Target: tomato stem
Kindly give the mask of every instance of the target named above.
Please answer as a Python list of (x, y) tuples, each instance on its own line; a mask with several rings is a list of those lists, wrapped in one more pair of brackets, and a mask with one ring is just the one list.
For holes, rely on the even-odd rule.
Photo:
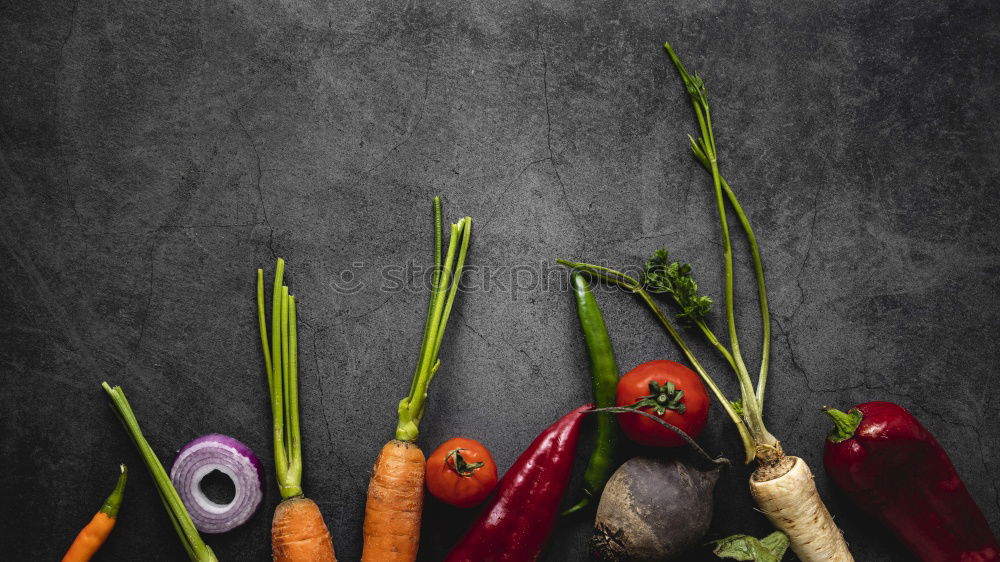
[(481, 461), (469, 463), (465, 460), (460, 451), (468, 449), (454, 449), (446, 455), (445, 461), (448, 466), (461, 477), (472, 477), (476, 470), (486, 465)]
[(859, 409), (853, 408), (846, 412), (825, 406), (822, 410), (832, 418), (835, 426), (828, 436), (828, 440), (834, 443), (839, 443), (844, 441), (853, 437), (864, 416)]
[(669, 381), (662, 385), (653, 379), (649, 383), (650, 394), (642, 397), (629, 407), (636, 409), (647, 407), (651, 408), (659, 415), (665, 414), (667, 410), (673, 410), (682, 415), (686, 410), (686, 406), (683, 401), (684, 394), (683, 390), (677, 389), (673, 383)]
[(702, 449), (693, 438), (680, 428), (664, 420), (658, 416), (633, 407), (624, 407), (614, 406), (616, 407), (594, 408), (585, 413), (605, 412), (612, 413), (628, 413), (641, 415), (651, 419), (677, 434), (680, 437), (700, 455), (710, 463), (718, 465), (730, 465), (729, 460), (724, 457), (714, 458)]

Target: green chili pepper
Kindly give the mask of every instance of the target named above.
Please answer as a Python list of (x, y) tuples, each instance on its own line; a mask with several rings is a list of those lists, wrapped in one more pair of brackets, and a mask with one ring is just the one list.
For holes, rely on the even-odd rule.
[[(589, 355), (594, 401), (597, 408), (611, 407), (615, 405), (619, 373), (604, 320), (588, 282), (581, 273), (575, 272), (571, 276), (571, 283), (576, 298), (577, 310)], [(567, 515), (585, 508), (593, 499), (598, 497), (613, 472), (618, 431), (615, 416), (609, 413), (599, 413), (597, 419), (596, 443), (583, 476), (583, 498), (562, 514)]]

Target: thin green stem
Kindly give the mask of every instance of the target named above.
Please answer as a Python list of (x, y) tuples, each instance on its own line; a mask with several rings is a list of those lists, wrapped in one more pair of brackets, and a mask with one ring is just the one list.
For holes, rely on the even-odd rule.
[[(725, 268), (725, 303), (728, 331), (736, 373), (739, 380), (744, 402), (751, 398), (756, 402), (756, 398), (740, 349), (736, 327), (734, 303), (733, 262), (731, 242), (722, 191), (710, 111), (703, 81), (696, 76), (690, 75), (669, 44), (665, 42), (665, 47), (688, 91), (701, 134), (701, 147), (707, 158), (712, 175), (721, 230)], [(692, 145), (698, 146), (698, 142), (691, 138)]]
[(258, 311), (259, 327), (267, 377), (269, 388), (272, 383), (273, 376), (271, 363), (271, 359), (267, 337), (266, 320), (263, 269), (257, 269), (257, 295)]
[(298, 391), (297, 320), (295, 300), (294, 296), (289, 295), (288, 300), (289, 340), (289, 354), (288, 389), (286, 395), (286, 408), (289, 413), (289, 426), (288, 430), (290, 447), (288, 451), (290, 471), (294, 481), (301, 482), (302, 470), (302, 460), (301, 437), (299, 419)]
[[(444, 311), (436, 336), (436, 344), (433, 353), (433, 357), (437, 358), (454, 301), (460, 285), (460, 280), (457, 276), (455, 280), (451, 285), (447, 298)], [(455, 268), (456, 272), (461, 272), (463, 268), (467, 252), (471, 238), (471, 219), (463, 218), (458, 223), (458, 230), (460, 234), (461, 244)]]
[(691, 447), (705, 460), (711, 464), (719, 466), (728, 466), (732, 463), (724, 457), (714, 458), (704, 451), (693, 438), (681, 429), (658, 416), (640, 409), (632, 407), (622, 407), (614, 406), (612, 407), (595, 408), (585, 413), (598, 413), (603, 412), (625, 414), (637, 414), (648, 418), (673, 432), (680, 437)]
[(735, 361), (729, 351), (718, 339), (714, 333), (703, 320), (699, 318), (694, 320), (694, 324), (698, 327), (709, 342), (723, 357), (734, 371), (737, 369)]
[[(763, 338), (760, 369), (756, 392), (758, 403), (762, 409), (769, 368), (771, 347), (771, 327), (762, 260), (758, 243), (747, 216), (739, 203), (735, 194), (725, 178), (720, 178), (722, 188), (731, 207), (737, 216), (749, 244), (757, 286), (762, 326)], [(706, 171), (711, 171), (709, 160), (698, 144), (692, 144), (692, 149), (697, 160), (705, 167)]]
[[(417, 371), (421, 368), (420, 362), (425, 354), (424, 345), (430, 341), (432, 314), (436, 300), (437, 291), (440, 281), (440, 277), (443, 266), (442, 261), (442, 214), (440, 197), (435, 197), (433, 201), (434, 225), (435, 229), (434, 244), (434, 266), (431, 279), (431, 292), (428, 302), (420, 352), (419, 351)], [(414, 394), (419, 377), (414, 376), (411, 381), (410, 396)]]
[(272, 428), (275, 457), (275, 468), (279, 485), (283, 488), (287, 475), (288, 461), (284, 435), (283, 364), (281, 334), (283, 330), (281, 322), (283, 276), (285, 263), (283, 259), (278, 257), (272, 291), (272, 322), (271, 331), (272, 375), (269, 382), (272, 410)]
[(435, 268), (433, 273), (434, 277), (433, 286), (439, 285), (442, 264), (442, 239), (443, 229), (442, 208), (440, 196), (433, 199), (434, 215), (435, 233), (434, 252)]
[(721, 186), (721, 177), (719, 171), (709, 109), (703, 85), (698, 100), (692, 99), (697, 109), (699, 105), (704, 112), (704, 119), (698, 112), (698, 118), (702, 136), (701, 146), (709, 161), (716, 201), (723, 246), (725, 277), (725, 306), (729, 340), (744, 405), (749, 401), (756, 401), (751, 380), (741, 353), (738, 336), (735, 315), (734, 282), (734, 271), (732, 247), (723, 193)]
[(143, 458), (173, 525), (191, 561), (204, 562), (217, 560), (212, 550), (201, 538), (183, 503), (163, 466), (144, 437), (134, 413), (120, 386), (111, 387), (107, 382), (103, 382), (102, 387), (110, 398), (119, 417)]
[[(664, 44), (665, 48), (678, 71), (690, 96), (701, 134), (699, 142), (691, 138), (692, 147), (696, 152), (700, 149), (712, 177), (721, 232), (725, 267), (725, 303), (729, 340), (735, 371), (742, 395), (743, 417), (757, 444), (765, 449), (760, 454), (769, 456), (771, 450), (779, 450), (777, 440), (765, 428), (762, 417), (762, 386), (759, 393), (755, 391), (741, 352), (736, 325), (734, 299), (734, 272), (731, 240), (726, 213), (726, 196), (723, 190), (707, 94), (703, 81), (696, 76), (692, 77), (686, 70), (668, 42)], [(758, 284), (763, 279), (761, 274), (758, 278)], [(764, 291), (761, 284), (758, 291)], [(766, 373), (764, 379), (766, 385)]]
[[(418, 364), (418, 370), (416, 396), (422, 396), (422, 387), (427, 383), (426, 376), (435, 360), (438, 346), (439, 329), (444, 311), (444, 306), (452, 273), (452, 265), (460, 243), (459, 237), (462, 232), (457, 224), (452, 224), (451, 228), (447, 253), (444, 261), (445, 265), (440, 273), (439, 281), (434, 288), (434, 298), (430, 318), (430, 331), (424, 346), (422, 347), (420, 360)], [(411, 401), (411, 412), (420, 410)]]
[(281, 286), (281, 315), (280, 320), (281, 332), (280, 336), (281, 344), (282, 369), (283, 375), (281, 382), (282, 390), (283, 425), (283, 444), (288, 465), (291, 466), (291, 456), (290, 431), (291, 423), (289, 402), (290, 396), (290, 382), (291, 374), (288, 336), (289, 332), (288, 325), (288, 286)]

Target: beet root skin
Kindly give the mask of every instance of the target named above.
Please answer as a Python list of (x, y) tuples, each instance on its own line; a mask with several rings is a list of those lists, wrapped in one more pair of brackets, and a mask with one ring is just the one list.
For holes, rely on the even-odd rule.
[(657, 561), (675, 558), (699, 542), (707, 531), (712, 517), (714, 488), (719, 476), (719, 469), (704, 471), (680, 461), (636, 457), (623, 464), (612, 476), (605, 487), (597, 510), (594, 534), (589, 545), (593, 559), (612, 562), (635, 561)]

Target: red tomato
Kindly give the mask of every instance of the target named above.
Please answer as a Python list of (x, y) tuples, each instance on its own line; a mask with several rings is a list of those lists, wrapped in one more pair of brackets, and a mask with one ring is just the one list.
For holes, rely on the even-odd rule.
[[(617, 387), (616, 406), (629, 407), (639, 403), (645, 404), (640, 410), (650, 413), (679, 428), (694, 439), (701, 433), (707, 421), (710, 400), (705, 387), (700, 378), (694, 371), (679, 363), (667, 360), (654, 360), (637, 366), (621, 378)], [(631, 413), (623, 413), (618, 416), (620, 426), (627, 436), (641, 445), (663, 447), (685, 446), (685, 441), (673, 431), (642, 415)]]
[(463, 508), (475, 506), (484, 500), (496, 486), (498, 477), (496, 465), (489, 451), (476, 440), (458, 437), (447, 440), (428, 457), (426, 475), (427, 488), (432, 495), (447, 504)]

